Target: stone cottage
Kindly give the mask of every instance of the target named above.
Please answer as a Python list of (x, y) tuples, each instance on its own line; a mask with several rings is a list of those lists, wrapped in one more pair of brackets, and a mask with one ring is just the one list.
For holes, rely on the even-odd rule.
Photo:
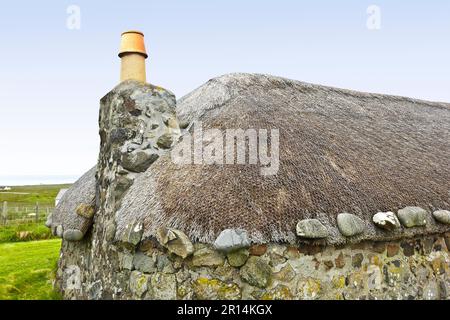
[(363, 93), (315, 85), (268, 75), (250, 74), (230, 74), (215, 78), (177, 101), (171, 92), (145, 82), (144, 60), (147, 56), (141, 32), (127, 32), (122, 35), (122, 82), (100, 100), (99, 132), (101, 141), (98, 163), (78, 180), (65, 194), (46, 223), (63, 241), (55, 285), (66, 299), (450, 299), (450, 104), (430, 102), (401, 97)]

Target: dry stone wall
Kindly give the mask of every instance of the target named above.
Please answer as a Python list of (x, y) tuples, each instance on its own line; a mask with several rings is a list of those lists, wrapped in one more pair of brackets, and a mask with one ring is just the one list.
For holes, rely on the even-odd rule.
[(118, 264), (109, 272), (115, 276), (111, 278), (102, 277), (96, 278), (90, 275), (96, 269), (95, 260), (79, 259), (88, 256), (92, 248), (88, 239), (77, 243), (64, 242), (63, 258), (60, 262), (57, 284), (67, 299), (102, 299), (106, 298), (139, 299), (348, 299), (450, 299), (450, 234), (446, 234), (394, 242), (369, 242), (339, 247), (326, 247), (302, 245), (270, 244), (253, 245), (227, 252), (205, 244), (192, 244), (192, 252), (184, 258), (170, 251), (168, 247), (154, 239), (141, 242), (135, 246), (116, 244), (112, 250), (117, 253)]

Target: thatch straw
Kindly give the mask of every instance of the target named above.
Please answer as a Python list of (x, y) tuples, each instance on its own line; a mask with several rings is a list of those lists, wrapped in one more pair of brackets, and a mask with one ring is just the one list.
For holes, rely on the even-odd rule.
[(80, 204), (95, 206), (95, 189), (96, 181), (95, 177), (96, 171), (96, 166), (88, 171), (69, 188), (60, 201), (54, 210), (51, 216), (52, 227), (62, 225), (64, 230), (80, 230), (84, 235), (90, 225), (90, 221), (76, 213), (76, 210)]
[[(118, 238), (128, 225), (144, 220), (145, 237), (153, 236), (157, 228), (164, 225), (182, 230), (192, 239), (211, 243), (222, 230), (228, 228), (240, 228), (248, 231), (252, 241), (295, 241), (295, 226), (300, 219), (317, 218), (325, 224), (331, 234), (326, 242), (334, 244), (346, 241), (336, 228), (336, 216), (342, 212), (354, 213), (365, 220), (367, 225), (365, 233), (350, 241), (359, 241), (365, 239), (384, 240), (448, 230), (445, 226), (437, 224), (431, 217), (431, 209), (450, 209), (450, 104), (421, 101), (400, 97), (362, 93), (320, 86), (264, 75), (234, 74), (214, 79), (180, 100), (177, 107), (179, 119), (189, 121), (200, 119), (205, 130), (211, 128), (226, 129), (235, 128), (280, 129), (280, 168), (277, 176), (260, 176), (260, 165), (175, 165), (169, 155), (163, 156), (135, 180), (122, 202), (122, 206), (117, 213)], [(370, 220), (377, 211), (395, 211), (406, 206), (419, 206), (430, 211), (428, 227), (390, 232), (377, 229)]]

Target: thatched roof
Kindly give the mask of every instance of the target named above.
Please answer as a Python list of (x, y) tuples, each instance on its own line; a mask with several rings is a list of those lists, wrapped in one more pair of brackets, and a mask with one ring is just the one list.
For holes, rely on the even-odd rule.
[[(222, 230), (229, 228), (246, 229), (253, 242), (296, 241), (295, 226), (300, 219), (317, 218), (326, 226), (330, 235), (325, 242), (332, 244), (365, 240), (385, 240), (448, 231), (450, 227), (437, 223), (430, 213), (437, 209), (450, 209), (450, 105), (392, 96), (363, 93), (309, 84), (267, 75), (243, 74), (230, 74), (211, 80), (177, 102), (177, 115), (182, 122), (202, 121), (203, 129), (279, 129), (280, 155), (279, 172), (275, 175), (261, 176), (260, 165), (180, 165), (173, 163), (169, 154), (160, 157), (146, 172), (139, 175), (122, 200), (122, 205), (116, 215), (117, 229), (116, 239), (120, 239), (129, 225), (144, 222), (144, 237), (153, 237), (160, 226), (172, 227), (183, 231), (193, 240), (212, 243)], [(385, 231), (374, 226), (371, 216), (380, 211), (396, 211), (406, 206), (419, 206), (429, 211), (426, 227)], [(78, 203), (87, 201), (94, 196), (95, 177), (92, 169), (66, 193), (55, 213), (72, 212)], [(342, 236), (337, 227), (336, 216), (343, 212), (355, 214), (364, 220), (366, 228), (363, 234), (349, 239)]]
[(96, 171), (96, 166), (94, 166), (80, 178), (65, 192), (49, 218), (48, 223), (52, 225), (54, 228), (59, 225), (63, 225), (63, 230), (81, 230), (84, 234), (87, 230), (86, 229), (90, 224), (86, 222), (85, 218), (77, 214), (76, 211), (80, 204), (90, 205), (95, 206), (95, 191), (96, 181), (95, 177)]
[[(118, 236), (125, 230), (127, 225), (140, 221), (144, 222), (144, 236), (152, 237), (159, 226), (167, 226), (182, 230), (193, 240), (211, 243), (223, 229), (238, 228), (247, 230), (252, 241), (295, 241), (295, 225), (300, 219), (317, 218), (329, 229), (328, 243), (340, 243), (346, 241), (336, 228), (336, 218), (339, 213), (348, 212), (363, 218), (367, 225), (363, 235), (355, 237), (352, 241), (371, 239), (384, 240), (425, 233), (441, 232), (449, 228), (435, 222), (430, 214), (433, 209), (450, 209), (450, 105), (384, 95), (362, 93), (309, 84), (266, 75), (232, 74), (213, 79), (178, 101), (177, 115), (182, 121), (202, 120), (203, 130), (214, 128), (223, 130), (233, 128), (280, 129), (280, 164), (278, 175), (262, 176), (258, 165), (177, 165), (172, 162), (170, 155), (163, 156), (144, 173), (138, 177), (123, 199), (121, 209), (117, 212)], [(379, 211), (395, 211), (406, 206), (419, 206), (430, 211), (427, 227), (388, 232), (377, 229), (372, 222), (372, 216)]]

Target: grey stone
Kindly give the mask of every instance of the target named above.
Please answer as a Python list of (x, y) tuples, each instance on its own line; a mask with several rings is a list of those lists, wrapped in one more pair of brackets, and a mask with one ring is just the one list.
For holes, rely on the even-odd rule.
[(250, 246), (250, 242), (246, 231), (241, 229), (227, 229), (222, 231), (216, 239), (214, 243), (214, 247), (218, 250), (228, 252), (242, 248)]
[(446, 210), (438, 210), (433, 212), (433, 215), (436, 220), (444, 224), (450, 224), (450, 211)]
[(183, 258), (186, 258), (194, 252), (194, 247), (189, 239), (184, 232), (179, 230), (162, 227), (157, 230), (156, 237), (159, 243), (165, 247), (169, 250), (169, 252), (173, 253)]
[(177, 297), (177, 289), (176, 276), (173, 274), (158, 273), (153, 274), (150, 278), (150, 287), (147, 298), (158, 300), (175, 300)]
[(60, 237), (61, 239), (63, 236), (64, 230), (62, 225), (58, 225), (56, 228), (56, 236)]
[(395, 214), (395, 213), (388, 211), (390, 212), (379, 212), (373, 216), (373, 221), (375, 225), (383, 229), (388, 230), (393, 230), (401, 227), (399, 220)]
[(121, 199), (121, 198), (133, 183), (134, 180), (131, 174), (121, 174), (123, 175), (119, 175), (116, 179), (116, 185), (114, 191), (114, 197), (116, 201)]
[(114, 221), (110, 221), (106, 223), (105, 232), (105, 238), (108, 242), (112, 242), (114, 240), (116, 231), (116, 225)]
[(251, 256), (247, 261), (245, 265), (240, 269), (240, 275), (242, 279), (251, 285), (261, 288), (265, 288), (269, 285), (272, 275), (272, 271), (270, 266), (260, 257), (255, 256)]
[(125, 239), (123, 239), (124, 241), (133, 245), (137, 245), (141, 240), (143, 232), (143, 224), (141, 223), (137, 223), (134, 225), (129, 225), (127, 230), (125, 234)]
[(65, 230), (63, 234), (63, 239), (69, 241), (78, 241), (82, 240), (84, 236), (82, 232), (80, 230), (72, 229), (68, 229), (70, 230)]
[(328, 235), (328, 231), (327, 229), (319, 220), (315, 219), (307, 219), (299, 221), (296, 227), (297, 236), (304, 238), (313, 239), (319, 239), (326, 238)]
[(239, 267), (243, 266), (246, 262), (249, 256), (249, 250), (245, 248), (241, 248), (241, 249), (230, 252), (227, 255), (227, 259), (229, 264), (234, 267)]
[(129, 284), (130, 290), (136, 297), (141, 298), (145, 292), (147, 292), (148, 288), (149, 276), (142, 273), (138, 271), (132, 271), (130, 277)]
[(363, 220), (355, 215), (347, 213), (342, 213), (337, 216), (337, 222), (339, 231), (345, 236), (348, 237), (358, 235), (364, 232), (365, 228), (365, 224)]
[(211, 267), (216, 266), (223, 265), (225, 260), (223, 254), (215, 250), (212, 250), (208, 248), (203, 248), (193, 253), (192, 262), (193, 266), (207, 266)]
[(171, 273), (175, 272), (175, 270), (172, 263), (168, 258), (166, 255), (160, 254), (156, 256), (156, 266), (158, 271), (161, 272), (167, 273)]
[(163, 149), (168, 149), (172, 146), (173, 142), (173, 137), (171, 133), (165, 133), (158, 138), (157, 143), (158, 147), (159, 147)]
[(133, 264), (135, 269), (142, 272), (147, 273), (151, 273), (155, 271), (156, 271), (155, 261), (152, 258), (141, 252), (138, 252), (134, 255), (133, 260)]
[(159, 155), (150, 150), (135, 150), (129, 153), (124, 153), (122, 156), (122, 163), (123, 168), (133, 172), (143, 172), (147, 170), (152, 163), (158, 159)]
[(398, 213), (398, 217), (400, 221), (404, 226), (408, 228), (415, 227), (425, 226), (426, 224), (427, 211), (419, 207), (406, 207), (404, 208), (399, 210)]
[(121, 269), (128, 270), (132, 270), (133, 268), (133, 255), (132, 255), (128, 253), (122, 253), (122, 252), (118, 254), (119, 258), (119, 264)]

